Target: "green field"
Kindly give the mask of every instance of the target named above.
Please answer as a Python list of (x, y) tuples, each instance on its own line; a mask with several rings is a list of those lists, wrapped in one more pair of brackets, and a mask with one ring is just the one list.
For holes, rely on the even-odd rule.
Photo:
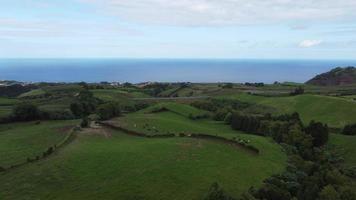
[(35, 89), (33, 90), (32, 90), (28, 92), (22, 94), (17, 97), (21, 98), (35, 97), (37, 96), (44, 95), (46, 92), (42, 89)]
[(356, 136), (343, 135), (339, 134), (331, 134), (329, 144), (335, 145), (335, 146), (337, 150), (345, 160), (346, 167), (347, 166), (356, 166), (356, 147), (355, 149), (356, 141)]
[(170, 112), (159, 112), (161, 113), (149, 114), (135, 113), (126, 115), (125, 117), (119, 118), (110, 122), (131, 130), (137, 131), (149, 135), (153, 135), (158, 133), (163, 134), (168, 134), (172, 133), (176, 134), (183, 133), (189, 134), (193, 133), (197, 133), (221, 136), (229, 139), (236, 138), (242, 139), (249, 142), (249, 144), (259, 149), (260, 151), (259, 158), (269, 160), (274, 160), (275, 162), (282, 163), (285, 161), (286, 157), (282, 151), (280, 146), (272, 141), (272, 139), (255, 135), (245, 134), (243, 132), (232, 130), (229, 126), (219, 122), (208, 120), (192, 120), (177, 114)]
[(272, 108), (273, 108), (275, 114), (282, 114), (287, 113), (298, 112), (300, 115), (304, 123), (308, 123), (312, 120), (320, 121), (327, 124), (331, 127), (338, 127), (340, 128), (347, 124), (356, 122), (356, 103), (349, 100), (343, 98), (326, 96), (314, 95), (303, 95), (284, 97), (266, 97), (253, 95), (243, 94), (228, 96), (220, 98), (230, 98), (238, 100), (245, 102), (254, 103)]
[(217, 182), (230, 194), (236, 197), (246, 190), (251, 186), (259, 186), (263, 180), (273, 174), (283, 171), (285, 162), (285, 157), (282, 153), (277, 157), (254, 156), (224, 143), (187, 138), (149, 139), (126, 135), (120, 132), (104, 129), (106, 133), (98, 130), (81, 132), (73, 142), (49, 158), (14, 170), (8, 173), (0, 174), (0, 198), (7, 199), (52, 199), (151, 199), (202, 199), (213, 182)]
[(135, 90), (129, 91), (118, 89), (97, 89), (95, 90), (91, 90), (92, 93), (93, 91), (94, 96), (104, 101), (120, 101), (131, 98), (143, 98), (150, 97), (150, 96), (146, 94)]
[(144, 113), (151, 113), (159, 111), (163, 109), (165, 109), (180, 115), (187, 117), (201, 117), (208, 116), (209, 114), (209, 112), (202, 110), (196, 108), (186, 104), (173, 103), (171, 102), (169, 103), (160, 103), (150, 107), (139, 112)]
[(60, 142), (68, 133), (68, 128), (78, 123), (78, 121), (49, 121), (43, 122), (37, 125), (33, 122), (21, 123), (8, 124), (4, 124), (0, 125), (0, 167), (6, 167), (23, 162), (29, 157), (33, 158), (34, 157), (43, 153), (47, 148), (56, 144)]
[(13, 105), (14, 105), (20, 102), (19, 100), (12, 98), (0, 97), (0, 117), (5, 117), (11, 114), (12, 112)]

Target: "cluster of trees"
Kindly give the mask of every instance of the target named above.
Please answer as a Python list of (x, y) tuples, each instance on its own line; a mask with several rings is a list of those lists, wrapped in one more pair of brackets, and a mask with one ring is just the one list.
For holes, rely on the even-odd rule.
[[(237, 112), (234, 112), (231, 116), (231, 121), (230, 121), (232, 129), (241, 130), (250, 133), (260, 135), (268, 136), (272, 136), (274, 140), (280, 143), (289, 143), (292, 145), (296, 144), (295, 139), (297, 137), (301, 138), (301, 134), (307, 135), (310, 139), (314, 147), (318, 147), (322, 146), (327, 143), (328, 139), (329, 131), (328, 125), (317, 122), (311, 121), (308, 126), (304, 127), (301, 121), (298, 113), (288, 114), (277, 116), (272, 116), (268, 114), (262, 116), (258, 115), (248, 115)], [(294, 129), (298, 129), (297, 131)]]
[(293, 96), (304, 94), (304, 88), (302, 86), (298, 86), (298, 87), (294, 89), (295, 90), (291, 92), (290, 95)]
[(88, 90), (83, 90), (77, 95), (76, 99), (77, 100), (70, 105), (70, 109), (75, 116), (78, 117), (82, 117), (87, 116), (92, 113), (96, 110), (96, 108), (100, 102), (98, 99), (93, 96), (92, 92), (91, 92)]
[(283, 145), (289, 157), (288, 167), (284, 173), (273, 176), (265, 180), (263, 185), (259, 188), (251, 188), (247, 193), (243, 195), (242, 199), (247, 200), (288, 200), (292, 199), (313, 200), (317, 199), (320, 200), (355, 200), (356, 196), (355, 192), (350, 184), (352, 180), (348, 175), (356, 173), (346, 173), (345, 169), (340, 167), (341, 157), (324, 147), (328, 140), (328, 129), (327, 125), (317, 122), (312, 121), (306, 126), (303, 125), (297, 113), (288, 116), (288, 115), (273, 117), (269, 115), (261, 116), (250, 116), (239, 113), (233, 113), (231, 119), (231, 126), (236, 129), (243, 130), (257, 134), (270, 135), (275, 140)]
[(35, 85), (26, 85), (18, 84), (15, 84), (7, 86), (3, 87), (0, 87), (0, 96), (11, 97), (16, 97), (21, 94), (27, 92), (28, 92), (33, 89), (35, 89), (38, 87)]
[(342, 134), (349, 135), (356, 135), (356, 124), (349, 124), (345, 126), (342, 131)]
[(263, 87), (264, 85), (264, 83), (262, 82), (251, 83), (247, 82), (243, 85), (248, 86), (259, 87)]
[(235, 100), (223, 99), (207, 99), (209, 100), (194, 101), (191, 105), (196, 108), (208, 111), (213, 113), (213, 119), (217, 121), (229, 121), (231, 114), (232, 111), (236, 110), (240, 110), (248, 108), (248, 107), (252, 105), (248, 103)]
[(106, 120), (120, 115), (121, 111), (120, 106), (118, 103), (110, 102), (108, 103), (100, 104), (96, 110), (97, 115), (98, 115), (101, 120)]

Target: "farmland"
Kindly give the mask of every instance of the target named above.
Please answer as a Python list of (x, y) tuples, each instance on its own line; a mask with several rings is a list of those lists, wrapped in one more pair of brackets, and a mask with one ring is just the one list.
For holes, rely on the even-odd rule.
[[(301, 84), (270, 85), (256, 87), (237, 84), (227, 87), (223, 84), (158, 84), (151, 86), (113, 86), (106, 84), (72, 84), (40, 85), (35, 89), (12, 98), (4, 97), (0, 98), (0, 117), (15, 117), (7, 120), (17, 119), (13, 109), (17, 105), (28, 104), (38, 108), (37, 119), (24, 122), (8, 122), (0, 124), (0, 169), (5, 169), (0, 175), (0, 199), (82, 199), (177, 199), (204, 199), (209, 193), (210, 186), (215, 182), (222, 188), (225, 194), (238, 199), (252, 187), (257, 188), (266, 187), (266, 181), (275, 175), (289, 173), (292, 165), (286, 144), (291, 145), (304, 135), (286, 139), (282, 142), (278, 141), (275, 134), (271, 134), (275, 124), (294, 123), (287, 118), (296, 111), (299, 115), (302, 125), (306, 127), (313, 120), (327, 124), (333, 132), (329, 136), (328, 147), (340, 154), (345, 161), (340, 165), (346, 168), (351, 168), (355, 165), (354, 136), (347, 136), (339, 133), (344, 125), (356, 122), (356, 107), (352, 95), (344, 95), (346, 86), (340, 90), (330, 87), (330, 89), (313, 86), (305, 86), (307, 93), (299, 95), (290, 95), (291, 90)], [(89, 124), (80, 128), (85, 118), (72, 112), (74, 102), (83, 110), (94, 106), (103, 111), (89, 110)], [(246, 114), (248, 120), (246, 130), (238, 130), (232, 124), (235, 113)], [(69, 132), (72, 137), (63, 146), (44, 156), (49, 147), (54, 147), (68, 138)], [(101, 114), (109, 112), (118, 108), (122, 113), (103, 120)], [(298, 129), (299, 124), (290, 132), (283, 132), (283, 139), (288, 135), (303, 134), (304, 129)], [(262, 118), (258, 130), (250, 127)], [(141, 136), (129, 135), (137, 132)], [(270, 118), (265, 118), (266, 114), (271, 114)], [(351, 187), (355, 183), (348, 183)], [(354, 90), (352, 86), (349, 92)]]

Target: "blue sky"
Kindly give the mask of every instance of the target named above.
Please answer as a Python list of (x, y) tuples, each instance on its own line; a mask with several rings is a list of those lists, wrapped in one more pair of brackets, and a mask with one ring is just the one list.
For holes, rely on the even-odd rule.
[(85, 58), (89, 57), (142, 58), (256, 58), (269, 59), (273, 58), (288, 59), (356, 59), (356, 0), (350, 0), (247, 0), (181, 0), (177, 1), (167, 0), (0, 0), (0, 58), (69, 58), (78, 57)]

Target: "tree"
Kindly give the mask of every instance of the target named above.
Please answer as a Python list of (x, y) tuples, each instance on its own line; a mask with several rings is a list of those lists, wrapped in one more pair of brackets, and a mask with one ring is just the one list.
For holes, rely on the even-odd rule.
[(82, 128), (86, 128), (89, 127), (90, 121), (87, 116), (86, 116), (82, 118), (81, 124), (80, 124)]
[(216, 182), (212, 184), (209, 190), (208, 194), (205, 198), (204, 200), (233, 200), (233, 198), (225, 193)]
[(40, 112), (37, 107), (36, 105), (29, 103), (21, 103), (23, 104), (16, 105), (13, 109), (13, 117), (16, 119), (14, 120), (25, 121), (35, 120), (40, 118)]
[(311, 121), (308, 127), (305, 128), (305, 132), (313, 137), (313, 145), (317, 147), (323, 146), (323, 145), (327, 143), (329, 136), (329, 132), (328, 127), (325, 123), (325, 125), (319, 122)]
[(120, 115), (121, 111), (120, 112), (120, 107), (117, 103), (111, 102), (103, 104), (98, 107), (96, 112), (98, 116), (99, 116), (101, 120), (106, 120)]
[(340, 200), (340, 196), (339, 194), (332, 185), (328, 185), (326, 186), (325, 186), (319, 194), (319, 196), (318, 200)]
[(304, 88), (301, 86), (299, 86), (292, 92), (291, 93), (292, 96), (304, 94)]
[(342, 134), (349, 135), (356, 135), (356, 124), (351, 124), (347, 125), (343, 128), (342, 133)]

